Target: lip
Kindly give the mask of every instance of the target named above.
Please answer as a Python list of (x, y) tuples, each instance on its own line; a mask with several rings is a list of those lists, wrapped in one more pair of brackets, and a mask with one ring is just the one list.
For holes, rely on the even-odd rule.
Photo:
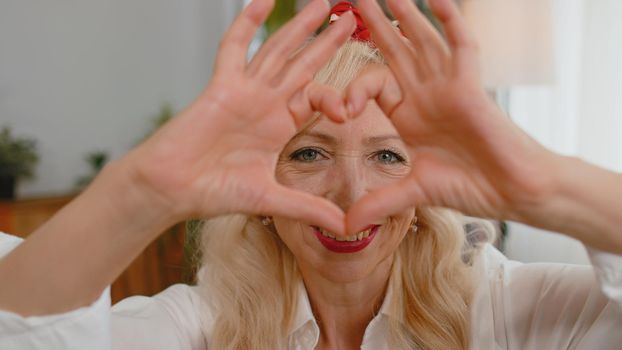
[(367, 229), (370, 227), (372, 228), (368, 237), (363, 239), (359, 241), (338, 241), (334, 239), (322, 235), (317, 227), (312, 227), (315, 234), (318, 239), (326, 249), (336, 253), (354, 253), (362, 250), (368, 246), (371, 243), (379, 229), (380, 225), (370, 225)]

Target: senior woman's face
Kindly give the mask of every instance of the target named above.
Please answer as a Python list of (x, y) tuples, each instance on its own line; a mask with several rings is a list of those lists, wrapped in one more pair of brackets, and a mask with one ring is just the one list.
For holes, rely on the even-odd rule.
[[(276, 171), (277, 180), (286, 186), (315, 194), (333, 201), (346, 212), (353, 203), (372, 190), (378, 189), (407, 175), (411, 165), (405, 148), (394, 127), (375, 103), (370, 103), (364, 113), (355, 119), (340, 125), (322, 118), (316, 124), (297, 135), (286, 145), (280, 157)], [(293, 253), (300, 267), (313, 269), (329, 280), (337, 282), (345, 282), (358, 280), (372, 273), (376, 267), (384, 263), (390, 264), (393, 254), (408, 231), (414, 215), (414, 209), (370, 223), (369, 229), (351, 237), (346, 241), (337, 241), (331, 233), (298, 221), (275, 217), (274, 223), (280, 237)]]

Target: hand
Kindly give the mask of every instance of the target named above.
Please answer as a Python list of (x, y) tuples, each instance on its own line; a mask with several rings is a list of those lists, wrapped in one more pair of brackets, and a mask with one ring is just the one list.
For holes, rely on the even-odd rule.
[(496, 218), (517, 219), (530, 207), (537, 205), (552, 187), (552, 165), (554, 156), (517, 128), (495, 105), (481, 86), (478, 65), (478, 49), (452, 0), (429, 1), (433, 11), (442, 24), (446, 34), (448, 45), (411, 1), (389, 0), (389, 4), (408, 40), (397, 34), (374, 0), (359, 0), (360, 9), (375, 42), (385, 56), (389, 69), (384, 66), (372, 67), (358, 77), (348, 88), (347, 95), (351, 115), (356, 115), (362, 111), (370, 98), (374, 99), (392, 121), (409, 149), (413, 164), (412, 171), (406, 178), (387, 188), (370, 194), (352, 207), (347, 216), (348, 232), (356, 232), (373, 220), (399, 211), (407, 207), (423, 205), (450, 207), (471, 215)]
[(348, 38), (355, 26), (354, 18), (350, 14), (323, 33), (307, 47), (297, 52), (305, 40), (326, 19), (329, 9), (325, 0), (314, 0), (294, 19), (271, 37), (249, 64), (246, 60), (248, 47), (256, 31), (272, 9), (274, 0), (254, 0), (243, 11), (225, 35), (218, 54), (214, 76), (208, 87), (193, 104), (127, 157), (125, 161), (131, 169), (130, 175), (149, 198), (149, 203), (161, 203), (164, 211), (175, 213), (177, 220), (191, 217), (210, 217), (231, 213), (278, 215), (306, 221), (339, 232), (344, 232), (343, 212), (331, 202), (305, 193), (292, 190), (278, 184), (274, 175), (279, 152), (300, 127), (317, 111), (321, 111), (336, 122), (341, 122), (347, 113), (341, 94), (327, 87), (312, 83), (312, 77)]

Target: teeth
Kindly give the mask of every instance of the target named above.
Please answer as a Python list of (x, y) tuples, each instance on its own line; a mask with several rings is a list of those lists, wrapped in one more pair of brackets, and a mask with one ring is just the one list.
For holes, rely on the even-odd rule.
[(320, 230), (321, 234), (327, 237), (335, 239), (335, 235), (329, 232), (330, 231), (325, 231), (324, 229), (320, 228)]
[(366, 230), (354, 235), (343, 237), (337, 237), (333, 234), (321, 228), (320, 227), (320, 232), (323, 236), (331, 238), (336, 240), (340, 242), (347, 241), (351, 242), (355, 241), (359, 241), (363, 239), (368, 238), (371, 232), (371, 229)]

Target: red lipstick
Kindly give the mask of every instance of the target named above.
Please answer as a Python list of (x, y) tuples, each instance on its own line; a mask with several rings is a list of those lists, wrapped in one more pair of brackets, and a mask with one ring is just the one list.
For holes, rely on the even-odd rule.
[(340, 253), (354, 253), (362, 250), (368, 246), (374, 238), (379, 229), (380, 225), (373, 225), (367, 228), (371, 228), (369, 236), (360, 240), (352, 241), (338, 241), (332, 238), (324, 236), (317, 227), (312, 227), (316, 236), (325, 248), (333, 252)]

